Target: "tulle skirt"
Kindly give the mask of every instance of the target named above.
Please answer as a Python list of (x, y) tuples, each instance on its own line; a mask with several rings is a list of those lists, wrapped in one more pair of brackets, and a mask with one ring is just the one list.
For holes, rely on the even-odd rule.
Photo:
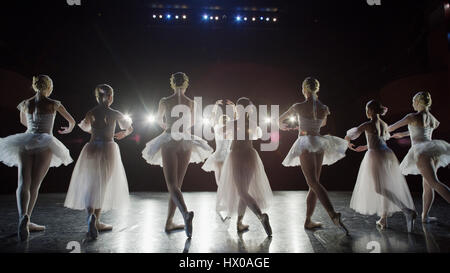
[(125, 171), (122, 162), (119, 147), (114, 141), (108, 142), (89, 142), (83, 148), (74, 169), (64, 205), (66, 207), (78, 210), (82, 210), (87, 208), (102, 209), (102, 211), (107, 211), (111, 209), (118, 209), (126, 207), (129, 202), (129, 196), (128, 185)]
[(50, 165), (50, 167), (57, 167), (62, 164), (67, 165), (73, 162), (68, 149), (57, 138), (50, 134), (42, 133), (21, 133), (2, 138), (0, 140), (0, 161), (6, 165), (11, 167), (20, 165), (20, 153), (27, 153), (31, 154), (49, 149), (50, 149), (53, 154)]
[(400, 165), (401, 170), (404, 175), (410, 175), (408, 174), (419, 175), (420, 172), (416, 165), (418, 160), (419, 156), (426, 156), (430, 157), (434, 161), (436, 169), (450, 165), (450, 144), (445, 141), (441, 140), (433, 140), (419, 143), (412, 145), (412, 146)]
[(414, 210), (414, 203), (404, 176), (402, 175), (399, 167), (399, 163), (394, 153), (388, 148), (383, 149), (367, 151), (361, 164), (356, 183), (350, 203), (350, 207), (359, 213), (366, 215), (376, 214), (381, 216), (386, 212), (387, 216), (402, 210), (401, 208), (383, 196), (390, 196), (392, 200), (403, 203), (406, 207)]
[(227, 157), (224, 163), (221, 176), (219, 182), (217, 194), (216, 209), (218, 211), (224, 211), (230, 216), (235, 215), (237, 212), (240, 199), (239, 193), (246, 192), (254, 199), (261, 210), (265, 210), (268, 209), (272, 200), (273, 196), (269, 181), (265, 172), (263, 164), (257, 152), (254, 148), (246, 148), (237, 150), (231, 151)]
[(228, 155), (229, 151), (216, 151), (208, 157), (205, 162), (202, 166), (202, 169), (207, 172), (212, 172), (212, 171), (216, 172), (217, 170), (217, 163), (224, 163), (225, 160), (227, 155)]
[(298, 138), (291, 148), (288, 154), (282, 163), (286, 167), (300, 166), (300, 161), (299, 157), (304, 151), (313, 152), (311, 153), (320, 152), (324, 152), (323, 165), (331, 165), (344, 157), (347, 149), (348, 145), (347, 141), (341, 138), (329, 135), (319, 136), (315, 136), (307, 135), (305, 136), (299, 136)]
[[(186, 133), (173, 133), (163, 132), (163, 133), (146, 144), (145, 148), (142, 152), (142, 156), (148, 164), (155, 165), (163, 166), (161, 148), (172, 141), (181, 142), (182, 148), (183, 150), (187, 150), (192, 149), (192, 151), (190, 159), (190, 163), (198, 163), (202, 162), (212, 154), (213, 150), (206, 141), (194, 135)], [(175, 139), (171, 136), (174, 135)]]

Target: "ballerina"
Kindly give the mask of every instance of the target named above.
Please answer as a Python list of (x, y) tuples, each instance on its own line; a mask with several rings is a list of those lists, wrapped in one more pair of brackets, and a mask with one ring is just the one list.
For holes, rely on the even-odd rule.
[[(405, 179), (400, 170), (399, 163), (394, 153), (387, 145), (385, 141), (389, 139), (390, 135), (387, 131), (387, 124), (379, 117), (386, 114), (387, 108), (383, 106), (377, 101), (371, 99), (366, 106), (366, 115), (371, 120), (349, 130), (345, 138), (348, 142), (348, 147), (352, 150), (359, 152), (367, 151), (361, 164), (350, 204), (351, 208), (360, 213), (366, 215), (376, 214), (381, 217), (376, 223), (381, 229), (388, 228), (387, 217), (396, 212), (402, 211), (406, 217), (408, 233), (412, 231), (416, 214), (413, 200)], [(356, 148), (350, 141), (357, 139), (364, 131), (367, 139), (367, 146), (360, 146)]]
[(450, 202), (450, 189), (437, 178), (437, 169), (441, 167), (446, 167), (450, 162), (450, 144), (442, 140), (432, 140), (432, 132), (439, 126), (439, 122), (430, 112), (430, 108), (432, 103), (431, 96), (428, 92), (418, 92), (413, 99), (413, 107), (416, 112), (408, 114), (401, 120), (388, 127), (389, 133), (407, 125), (408, 131), (399, 133), (395, 133), (392, 137), (398, 139), (409, 136), (411, 137), (412, 146), (400, 165), (400, 169), (404, 175), (422, 175), (423, 179), (423, 203), (422, 222), (426, 223), (437, 221), (437, 218), (428, 216), (434, 199), (434, 191), (436, 191), (448, 202)]
[[(168, 209), (168, 213), (165, 228), (166, 233), (179, 229), (185, 229), (186, 234), (189, 239), (192, 235), (192, 221), (194, 216), (194, 212), (187, 209), (181, 190), (181, 188), (189, 163), (198, 163), (202, 162), (212, 153), (213, 149), (208, 145), (206, 141), (194, 135), (192, 135), (187, 131), (193, 125), (194, 101), (185, 95), (186, 90), (189, 84), (189, 79), (185, 73), (179, 72), (172, 75), (170, 81), (174, 94), (160, 100), (157, 120), (160, 127), (164, 129), (163, 133), (146, 144), (145, 148), (142, 152), (142, 156), (148, 164), (162, 166), (168, 190), (170, 195)], [(172, 126), (178, 123), (179, 118), (177, 118), (171, 115), (173, 108), (181, 106), (189, 109), (187, 116), (183, 115), (180, 119), (187, 122), (189, 126), (183, 127), (184, 132), (178, 132)], [(177, 225), (173, 223), (173, 219), (176, 207), (180, 210), (184, 220), (185, 225)]]
[[(125, 171), (121, 159), (119, 147), (113, 138), (121, 140), (133, 132), (132, 122), (130, 118), (118, 111), (110, 108), (113, 101), (114, 92), (112, 87), (106, 84), (96, 86), (95, 93), (98, 105), (89, 111), (79, 125), (82, 130), (91, 134), (91, 139), (83, 148), (78, 159), (72, 175), (64, 206), (76, 210), (82, 210), (86, 209), (88, 215), (87, 219), (88, 225), (88, 234), (91, 238), (96, 239), (99, 231), (108, 231), (113, 229), (112, 225), (107, 224), (100, 222), (100, 217), (101, 213), (113, 209), (123, 208), (129, 204), (129, 196), (128, 185)], [(115, 134), (116, 122), (122, 130)]]
[[(261, 222), (268, 236), (272, 236), (272, 231), (269, 220), (269, 216), (261, 211), (268, 209), (273, 196), (267, 176), (265, 172), (263, 164), (257, 152), (253, 147), (252, 141), (261, 137), (262, 133), (259, 127), (254, 128), (250, 126), (250, 113), (235, 112), (236, 119), (228, 122), (226, 125), (226, 137), (243, 135), (244, 139), (233, 137), (230, 151), (225, 160), (219, 182), (217, 196), (217, 205), (218, 209), (227, 211), (229, 216), (238, 213), (237, 222), (237, 232), (243, 232), (248, 230), (249, 226), (242, 223), (247, 206), (256, 215)], [(244, 109), (249, 106), (253, 106), (253, 103), (247, 98), (240, 98), (236, 104)], [(239, 119), (244, 119), (245, 128), (240, 125), (241, 120)]]
[(223, 104), (222, 100), (218, 100), (215, 105), (211, 117), (212, 123), (212, 127), (214, 132), (216, 147), (215, 152), (210, 156), (208, 158), (203, 165), (202, 168), (204, 171), (209, 172), (214, 171), (215, 175), (216, 183), (218, 185), (224, 161), (228, 153), (230, 152), (231, 140), (225, 136), (226, 130), (226, 123), (232, 119), (227, 115), (222, 115), (218, 116), (217, 111), (217, 106)]
[(309, 191), (306, 200), (307, 207), (306, 214), (306, 219), (304, 225), (305, 229), (321, 228), (322, 224), (311, 220), (316, 204), (318, 198), (327, 211), (334, 224), (343, 229), (348, 236), (348, 231), (341, 221), (341, 214), (335, 211), (326, 191), (326, 189), (319, 183), (322, 165), (329, 165), (333, 164), (344, 157), (347, 147), (347, 141), (337, 137), (328, 135), (324, 136), (320, 136), (320, 128), (326, 125), (326, 121), (327, 117), (330, 113), (329, 108), (318, 100), (319, 85), (319, 80), (309, 77), (303, 81), (302, 88), (302, 92), (306, 99), (304, 102), (295, 104), (279, 118), (280, 129), (285, 131), (292, 130), (286, 122), (287, 119), (295, 117), (299, 124), (299, 136), (297, 140), (293, 145), (282, 164), (287, 167), (291, 167), (300, 165), (307, 183), (309, 187)]
[(30, 219), (37, 199), (40, 186), (50, 167), (57, 167), (62, 164), (67, 165), (73, 162), (68, 149), (56, 138), (52, 134), (56, 112), (60, 113), (69, 123), (69, 127), (63, 127), (57, 132), (60, 134), (69, 134), (73, 129), (75, 125), (75, 121), (60, 102), (49, 98), (53, 90), (53, 83), (50, 77), (46, 75), (40, 75), (33, 78), (32, 88), (37, 93), (33, 97), (23, 101), (17, 107), (20, 112), (20, 121), (27, 129), (26, 133), (16, 134), (0, 139), (0, 161), (11, 167), (16, 166), (19, 170), (18, 174), (17, 205), (19, 214), (18, 237), (22, 242), (28, 239), (30, 231), (43, 231), (46, 227), (30, 222)]

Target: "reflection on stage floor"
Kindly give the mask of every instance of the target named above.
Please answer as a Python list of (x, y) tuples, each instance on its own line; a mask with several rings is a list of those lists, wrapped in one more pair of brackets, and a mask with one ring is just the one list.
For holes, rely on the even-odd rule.
[[(73, 211), (63, 207), (65, 194), (40, 194), (32, 219), (34, 223), (47, 225), (47, 231), (38, 233), (32, 233), (28, 242), (19, 243), (17, 239), (17, 213), (14, 195), (5, 195), (0, 198), (0, 252), (53, 252), (116, 253), (251, 253), (340, 253), (355, 252), (359, 253), (376, 252), (450, 252), (450, 214), (449, 205), (437, 197), (431, 215), (438, 217), (438, 223), (426, 224), (417, 221), (412, 233), (407, 234), (404, 216), (399, 212), (389, 219), (389, 228), (381, 231), (375, 227), (376, 216), (362, 216), (348, 208), (351, 196), (351, 192), (330, 192), (330, 197), (337, 210), (343, 212), (343, 221), (350, 230), (350, 236), (346, 236), (343, 232), (334, 226), (322, 206), (318, 204), (313, 219), (324, 223), (324, 228), (306, 232), (303, 227), (305, 216), (305, 202), (306, 192), (300, 191), (274, 192), (274, 202), (268, 212), (273, 230), (273, 237), (267, 237), (258, 219), (248, 209), (244, 222), (250, 225), (250, 230), (242, 234), (236, 232), (235, 218), (225, 221), (215, 211), (215, 192), (189, 192), (184, 194), (189, 209), (195, 211), (193, 235), (191, 240), (187, 239), (184, 231), (165, 233), (164, 228), (167, 207), (168, 193), (147, 192), (131, 193), (131, 205), (123, 210), (106, 213), (102, 218), (103, 221), (114, 225), (113, 231), (101, 233), (96, 241), (86, 239), (86, 215), (84, 211)], [(414, 197), (419, 216), (421, 211), (421, 200), (420, 195)], [(175, 218), (177, 224), (183, 221), (178, 211)]]

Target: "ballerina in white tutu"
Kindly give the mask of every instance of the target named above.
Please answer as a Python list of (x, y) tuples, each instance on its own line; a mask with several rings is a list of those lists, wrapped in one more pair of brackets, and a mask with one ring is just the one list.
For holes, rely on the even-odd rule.
[(299, 124), (299, 136), (297, 140), (293, 145), (282, 164), (287, 167), (299, 166), (300, 165), (309, 187), (309, 191), (306, 200), (307, 208), (306, 212), (305, 229), (321, 228), (322, 224), (311, 220), (318, 198), (334, 223), (341, 228), (348, 234), (348, 231), (341, 221), (341, 214), (335, 211), (326, 190), (320, 183), (320, 176), (323, 165), (329, 165), (333, 164), (344, 157), (347, 147), (347, 141), (338, 137), (327, 135), (324, 136), (320, 135), (320, 128), (326, 125), (326, 121), (327, 117), (330, 113), (329, 108), (318, 100), (319, 85), (319, 80), (309, 77), (304, 80), (302, 87), (302, 92), (306, 99), (304, 102), (294, 104), (290, 109), (280, 116), (279, 121), (281, 130), (292, 130), (286, 120), (291, 119), (297, 120)]
[(237, 231), (242, 232), (247, 231), (249, 226), (242, 223), (247, 207), (256, 215), (261, 222), (268, 236), (272, 236), (272, 231), (269, 220), (269, 216), (261, 211), (269, 208), (273, 195), (263, 164), (257, 152), (253, 147), (253, 140), (260, 138), (262, 134), (260, 128), (256, 126), (256, 119), (252, 124), (250, 116), (255, 109), (245, 113), (244, 109), (249, 106), (252, 108), (253, 104), (248, 98), (240, 98), (237, 102), (236, 120), (230, 121), (226, 124), (226, 136), (232, 136), (231, 150), (225, 160), (219, 182), (217, 196), (217, 209), (221, 211), (227, 211), (229, 216), (234, 215), (237, 211)]
[[(157, 118), (158, 124), (164, 129), (163, 133), (146, 144), (145, 148), (142, 152), (142, 157), (146, 160), (148, 164), (162, 166), (166, 182), (170, 196), (165, 231), (169, 232), (180, 229), (185, 229), (186, 235), (190, 238), (192, 235), (192, 221), (194, 216), (194, 212), (188, 210), (181, 191), (181, 188), (189, 163), (199, 163), (204, 161), (213, 151), (206, 141), (194, 135), (192, 135), (187, 131), (193, 126), (194, 108), (194, 101), (185, 95), (186, 90), (189, 84), (189, 79), (185, 73), (179, 72), (172, 75), (170, 81), (174, 94), (160, 100)], [(185, 225), (177, 225), (173, 223), (173, 218), (177, 206), (180, 211), (184, 220)], [(181, 110), (185, 109), (182, 118), (172, 116), (173, 108)], [(182, 133), (174, 126), (182, 122)]]
[(437, 169), (441, 167), (446, 167), (450, 162), (450, 144), (442, 140), (432, 140), (432, 132), (439, 126), (439, 122), (430, 112), (431, 102), (432, 104), (431, 95), (427, 92), (418, 92), (413, 99), (413, 107), (416, 112), (407, 115), (401, 120), (389, 127), (389, 132), (394, 131), (404, 126), (408, 125), (408, 131), (394, 134), (392, 137), (397, 139), (409, 136), (411, 137), (412, 146), (400, 165), (401, 170), (404, 175), (414, 174), (413, 175), (421, 174), (423, 178), (423, 203), (422, 222), (426, 223), (436, 221), (436, 217), (430, 217), (429, 214), (434, 198), (434, 191), (436, 191), (448, 202), (450, 202), (450, 189), (437, 178)]
[[(412, 231), (416, 214), (414, 204), (405, 178), (401, 173), (398, 160), (393, 152), (387, 145), (385, 141), (389, 139), (390, 135), (387, 131), (387, 124), (379, 117), (387, 113), (387, 108), (382, 106), (378, 101), (372, 100), (366, 104), (366, 115), (370, 120), (357, 127), (350, 129), (345, 138), (349, 143), (349, 148), (355, 151), (360, 152), (367, 151), (360, 167), (356, 183), (350, 203), (350, 207), (359, 213), (366, 215), (376, 214), (381, 217), (376, 223), (382, 230), (388, 226), (387, 217), (398, 211), (402, 211), (405, 215), (407, 222), (407, 228), (408, 232)], [(350, 141), (358, 138), (364, 132), (367, 140), (367, 146), (362, 146), (355, 148)]]
[(63, 127), (57, 132), (61, 134), (67, 134), (71, 132), (75, 125), (75, 121), (60, 102), (49, 98), (53, 90), (53, 83), (49, 76), (42, 75), (33, 78), (33, 82), (32, 86), (37, 95), (21, 102), (18, 106), (20, 113), (20, 121), (28, 130), (24, 133), (13, 135), (0, 139), (0, 161), (10, 167), (14, 166), (18, 167), (19, 171), (17, 194), (17, 203), (19, 215), (18, 235), (21, 241), (28, 239), (30, 231), (41, 231), (45, 230), (45, 226), (34, 224), (30, 220), (37, 199), (40, 186), (50, 166), (51, 167), (57, 167), (63, 164), (67, 166), (73, 161), (67, 148), (57, 139), (53, 135), (53, 129), (56, 112), (60, 113), (69, 123), (69, 127)]
[[(118, 111), (109, 107), (113, 102), (113, 96), (114, 92), (111, 86), (103, 84), (96, 87), (95, 93), (98, 105), (92, 109), (87, 113), (85, 118), (79, 125), (82, 130), (91, 134), (91, 139), (83, 148), (78, 159), (72, 175), (64, 206), (76, 210), (82, 210), (86, 209), (88, 214), (88, 235), (93, 239), (97, 238), (99, 231), (105, 231), (112, 230), (113, 226), (100, 222), (100, 214), (111, 209), (119, 209), (128, 205), (129, 201), (129, 196), (128, 185), (125, 171), (122, 162), (119, 148), (114, 138), (120, 140), (124, 138), (133, 132), (131, 119)], [(118, 123), (122, 131), (115, 133), (116, 123)]]
[(230, 151), (231, 144), (231, 140), (225, 136), (226, 132), (226, 123), (230, 121), (230, 117), (226, 115), (222, 115), (218, 116), (217, 111), (218, 106), (223, 104), (222, 100), (216, 101), (216, 103), (212, 112), (211, 119), (215, 138), (216, 148), (213, 154), (210, 155), (201, 168), (206, 172), (210, 172), (214, 171), (215, 175), (216, 182), (218, 185), (224, 161), (226, 157)]

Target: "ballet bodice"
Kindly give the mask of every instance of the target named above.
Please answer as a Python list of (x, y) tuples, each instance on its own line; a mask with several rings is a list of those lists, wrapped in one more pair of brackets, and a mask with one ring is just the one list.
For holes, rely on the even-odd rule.
[(367, 142), (367, 146), (369, 150), (375, 150), (386, 149), (387, 147), (386, 141), (385, 140), (389, 139), (389, 136), (388, 135), (380, 136), (374, 133), (373, 133), (366, 131), (365, 133)]
[(215, 138), (216, 148), (216, 152), (220, 153), (224, 153), (230, 150), (231, 143), (231, 139), (227, 139), (224, 135), (223, 128), (223, 126), (215, 126), (214, 129)]
[(91, 138), (91, 142), (94, 141), (113, 141), (116, 125), (115, 121), (114, 123), (108, 124), (105, 126), (98, 127), (92, 126), (91, 132), (92, 132)]
[(412, 145), (423, 142), (432, 140), (432, 133), (434, 129), (435, 128), (429, 127), (425, 127), (412, 125), (408, 125), (408, 129), (410, 134), (411, 142), (412, 140)]
[(53, 134), (54, 118), (55, 120), (56, 113), (44, 114), (33, 112), (35, 113), (26, 113), (27, 121), (27, 133), (42, 133)]
[(300, 115), (299, 116), (299, 133), (305, 132), (308, 135), (320, 135), (320, 129), (323, 123), (324, 119), (312, 119), (304, 117)]

